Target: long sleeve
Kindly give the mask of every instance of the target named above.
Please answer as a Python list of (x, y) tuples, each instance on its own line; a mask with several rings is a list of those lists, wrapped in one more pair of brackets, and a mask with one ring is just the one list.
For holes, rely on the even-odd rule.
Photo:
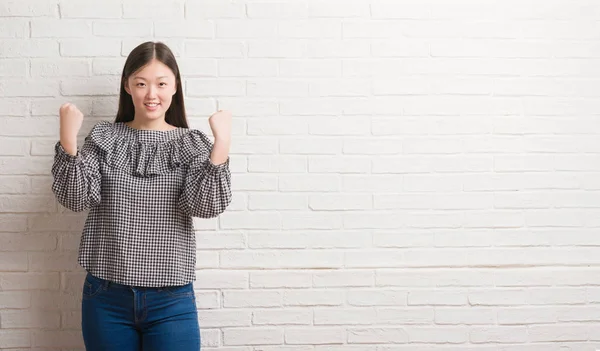
[(92, 142), (89, 136), (85, 140), (84, 144), (75, 156), (68, 154), (59, 142), (55, 145), (55, 155), (52, 170), (53, 180), (52, 189), (59, 203), (65, 207), (75, 212), (83, 211), (92, 207), (100, 203), (101, 181), (101, 177), (98, 158), (99, 148)]
[(180, 194), (179, 205), (184, 212), (193, 217), (208, 218), (216, 217), (224, 212), (227, 207), (231, 202), (232, 197), (231, 188), (231, 175), (229, 167), (229, 158), (223, 164), (217, 165), (213, 164), (210, 160), (210, 151), (212, 148), (212, 144), (208, 139), (204, 137), (205, 151), (192, 160), (185, 178), (181, 195)]

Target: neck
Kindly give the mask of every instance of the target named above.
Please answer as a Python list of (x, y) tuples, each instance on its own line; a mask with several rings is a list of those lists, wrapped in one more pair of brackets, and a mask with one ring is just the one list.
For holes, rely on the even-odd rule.
[(135, 120), (125, 123), (132, 128), (142, 130), (158, 130), (158, 131), (175, 129), (176, 128), (170, 125), (164, 119), (141, 121), (134, 118)]

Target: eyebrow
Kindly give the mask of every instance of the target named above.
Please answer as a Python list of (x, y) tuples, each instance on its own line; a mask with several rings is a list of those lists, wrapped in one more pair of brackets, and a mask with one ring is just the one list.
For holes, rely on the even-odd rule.
[[(137, 79), (146, 80), (145, 78), (137, 76), (136, 76), (134, 77), (133, 78), (133, 79)], [(168, 78), (168, 76), (159, 76), (161, 77), (157, 77), (157, 79)]]

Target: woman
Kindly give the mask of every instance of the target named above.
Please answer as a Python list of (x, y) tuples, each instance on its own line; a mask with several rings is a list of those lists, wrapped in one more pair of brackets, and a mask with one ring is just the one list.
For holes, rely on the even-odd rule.
[(195, 278), (195, 239), (192, 217), (212, 218), (221, 214), (231, 202), (229, 155), (231, 127), (231, 114), (223, 110), (208, 118), (214, 137), (214, 145), (202, 131), (188, 129), (179, 69), (173, 54), (167, 46), (159, 42), (146, 42), (135, 48), (127, 58), (122, 75), (118, 112), (114, 124), (107, 121), (97, 123), (86, 138), (83, 146), (78, 151), (76, 138), (83, 121), (83, 114), (71, 103), (60, 107), (60, 139), (55, 148), (53, 192), (62, 205), (74, 211), (90, 210), (81, 237), (78, 262), (87, 271), (82, 294), (82, 329), (86, 350), (180, 350), (200, 350), (200, 337), (193, 285)]

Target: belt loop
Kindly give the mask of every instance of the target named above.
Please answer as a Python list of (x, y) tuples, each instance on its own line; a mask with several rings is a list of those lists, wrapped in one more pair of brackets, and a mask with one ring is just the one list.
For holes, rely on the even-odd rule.
[(108, 280), (104, 280), (103, 284), (104, 286), (104, 288), (103, 286), (104, 290), (108, 290), (108, 286), (109, 287), (111, 282)]

